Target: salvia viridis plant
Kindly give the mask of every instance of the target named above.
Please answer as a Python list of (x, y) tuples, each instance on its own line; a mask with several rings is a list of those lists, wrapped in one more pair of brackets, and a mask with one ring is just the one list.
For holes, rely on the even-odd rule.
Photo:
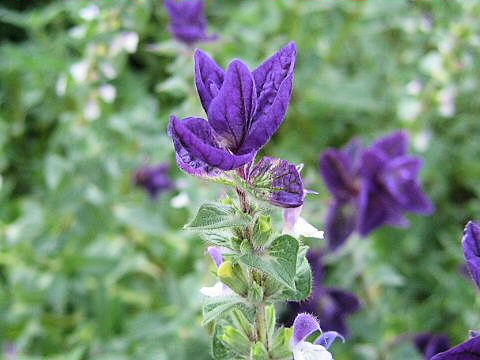
[[(467, 225), (464, 232), (464, 236), (462, 241), (464, 254), (468, 271), (472, 279), (475, 283), (478, 289), (480, 289), (480, 223), (470, 221)], [(480, 359), (480, 332), (476, 330), (471, 330), (469, 339), (456, 347), (440, 353), (432, 357), (431, 360), (476, 360)]]
[[(292, 301), (303, 301), (309, 297), (312, 289), (312, 272), (306, 257), (308, 249), (297, 236), (305, 231), (311, 236), (323, 235), (299, 216), (306, 193), (300, 172), (301, 167), (282, 159), (266, 157), (256, 161), (256, 153), (264, 147), (279, 128), (286, 115), (293, 89), (297, 48), (295, 43), (290, 43), (252, 71), (242, 60), (233, 60), (225, 71), (205, 52), (197, 50), (195, 54), (195, 70), (197, 91), (209, 120), (191, 117), (180, 120), (175, 116), (171, 117), (169, 132), (174, 144), (178, 166), (188, 174), (230, 186), (236, 197), (203, 204), (195, 217), (185, 228), (200, 232), (217, 267), (218, 282), (215, 286), (202, 288), (205, 299), (203, 310), (203, 322), (212, 334), (212, 355), (216, 359), (333, 359), (328, 349), (339, 333), (334, 332), (322, 333), (318, 321), (314, 316), (304, 313), (298, 315), (291, 329), (277, 326), (274, 303)], [(284, 231), (275, 229), (272, 218), (275, 207), (286, 208)]]

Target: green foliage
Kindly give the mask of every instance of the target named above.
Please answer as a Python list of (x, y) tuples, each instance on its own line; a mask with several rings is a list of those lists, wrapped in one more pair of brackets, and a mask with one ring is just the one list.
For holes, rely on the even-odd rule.
[(238, 211), (232, 206), (222, 205), (214, 203), (208, 203), (202, 205), (194, 219), (190, 223), (185, 226), (186, 229), (200, 231), (208, 231), (220, 229), (244, 226), (251, 222), (247, 214), (244, 214)]

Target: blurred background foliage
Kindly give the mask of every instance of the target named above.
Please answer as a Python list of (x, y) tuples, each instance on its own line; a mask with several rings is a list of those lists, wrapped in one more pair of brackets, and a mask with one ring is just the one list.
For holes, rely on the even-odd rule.
[[(216, 198), (225, 190), (185, 176), (176, 169), (171, 143), (165, 132), (170, 114), (182, 116), (204, 115), (194, 89), (192, 50), (170, 38), (166, 11), (160, 1), (36, 1), (8, 0), (0, 6), (0, 347), (6, 359), (210, 359), (207, 333), (200, 325), (200, 287), (213, 281), (211, 264), (204, 256), (204, 246), (198, 236), (180, 230), (203, 200)], [(333, 349), (337, 359), (420, 359), (408, 340), (408, 334), (424, 331), (446, 332), (455, 344), (466, 338), (468, 330), (480, 325), (480, 304), (473, 285), (462, 273), (461, 235), (466, 220), (480, 217), (479, 191), (480, 165), (480, 82), (480, 4), (473, 1), (292, 1), (207, 1), (210, 31), (220, 34), (220, 41), (199, 45), (224, 66), (234, 57), (245, 59), (252, 67), (292, 39), (299, 47), (294, 97), (285, 123), (263, 153), (306, 164), (304, 173), (308, 187), (321, 193), (308, 198), (304, 217), (321, 228), (330, 199), (318, 173), (318, 156), (329, 146), (340, 147), (357, 135), (367, 142), (400, 127), (411, 133), (413, 151), (425, 158), (424, 182), (426, 191), (433, 199), (438, 210), (432, 217), (412, 217), (410, 230), (383, 228), (367, 240), (354, 240), (341, 255), (330, 259), (328, 282), (357, 293), (365, 303), (362, 311), (351, 318), (352, 338)], [(143, 163), (171, 162), (176, 189), (154, 201), (132, 183), (133, 174)]]

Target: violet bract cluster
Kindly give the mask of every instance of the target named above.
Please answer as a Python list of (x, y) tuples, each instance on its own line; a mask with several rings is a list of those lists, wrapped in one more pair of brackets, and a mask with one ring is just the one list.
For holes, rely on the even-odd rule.
[[(225, 71), (200, 49), (195, 52), (195, 71), (197, 90), (208, 119), (188, 117), (181, 120), (175, 116), (171, 117), (169, 132), (175, 148), (177, 163), (182, 170), (189, 174), (233, 187), (236, 197), (227, 197), (218, 202), (209, 202), (202, 205), (194, 218), (185, 228), (199, 232), (208, 245), (208, 252), (214, 261), (217, 281), (213, 286), (204, 286), (200, 291), (204, 295), (203, 322), (212, 335), (212, 355), (214, 359), (276, 360), (289, 359), (301, 360), (308, 359), (332, 360), (329, 348), (337, 333), (325, 333), (314, 343), (307, 341), (306, 336), (320, 330), (318, 322), (309, 315), (299, 315), (292, 328), (278, 327), (274, 303), (282, 302), (303, 301), (310, 296), (312, 288), (312, 273), (307, 257), (308, 247), (298, 238), (303, 235), (322, 237), (321, 233), (299, 216), (306, 192), (300, 172), (302, 168), (282, 159), (266, 157), (255, 163), (256, 153), (265, 146), (284, 121), (292, 93), (296, 58), (296, 46), (292, 42), (252, 71), (242, 60), (233, 60)], [(275, 207), (286, 208), (286, 219), (284, 227), (276, 227), (272, 216)]]
[(420, 171), (423, 165), (422, 159), (408, 154), (408, 135), (404, 132), (396, 132), (378, 140), (366, 149), (359, 140), (354, 140), (342, 150), (329, 149), (323, 154), (320, 162), (321, 172), (328, 189), (335, 197), (329, 211), (326, 230), (328, 243), (331, 250), (335, 250), (342, 246), (351, 234), (356, 231), (363, 237), (368, 235), (377, 228), (386, 225), (401, 227), (406, 227), (409, 223), (404, 214), (410, 212), (426, 215), (433, 213), (434, 207), (430, 199), (423, 191), (419, 177)]
[(205, 4), (205, 0), (165, 0), (165, 6), (168, 12), (170, 19), (170, 31), (178, 41), (182, 42), (189, 46), (201, 41), (208, 41), (215, 40), (217, 36), (207, 34), (207, 21), (204, 8)]
[[(480, 223), (470, 221), (467, 225), (464, 232), (464, 236), (462, 241), (464, 254), (468, 269), (472, 278), (480, 289)], [(470, 339), (459, 345), (453, 348), (438, 354), (432, 357), (431, 360), (476, 360), (480, 359), (480, 333), (477, 331), (470, 331)]]

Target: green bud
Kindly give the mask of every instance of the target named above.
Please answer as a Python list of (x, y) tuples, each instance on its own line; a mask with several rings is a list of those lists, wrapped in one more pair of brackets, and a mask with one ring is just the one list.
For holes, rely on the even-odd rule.
[(293, 335), (293, 328), (279, 328), (274, 335), (273, 344), (271, 350), (271, 357), (275, 359), (291, 359), (292, 355), (291, 347), (290, 346)]
[(253, 282), (249, 288), (248, 291), (248, 297), (251, 302), (255, 304), (255, 303), (259, 303), (263, 301), (263, 288), (255, 282)]
[(254, 227), (253, 238), (253, 246), (256, 248), (261, 248), (266, 246), (271, 238), (272, 232), (273, 232), (272, 227), (272, 220), (270, 216), (266, 215), (260, 215), (257, 220)]
[(247, 254), (252, 252), (252, 247), (248, 240), (243, 240), (240, 247), (240, 252), (243, 254)]
[(238, 309), (234, 309), (232, 313), (233, 321), (237, 328), (241, 330), (245, 336), (246, 336), (252, 340), (255, 336), (255, 329), (254, 327), (246, 317), (242, 311)]
[(243, 296), (247, 294), (248, 288), (248, 283), (246, 278), (240, 265), (238, 264), (234, 264), (229, 260), (223, 262), (217, 271), (217, 275), (222, 282), (229, 287), (235, 292)]
[(252, 354), (251, 358), (255, 360), (267, 360), (269, 359), (269, 355), (267, 350), (262, 342), (257, 342), (252, 348)]
[(234, 351), (239, 354), (246, 355), (248, 356), (250, 352), (250, 341), (242, 332), (231, 326), (226, 326), (224, 329), (224, 333), (221, 337), (221, 340), (229, 347)]
[(275, 331), (276, 319), (276, 311), (274, 305), (270, 305), (265, 308), (266, 312), (266, 317), (267, 333), (267, 337), (270, 343)]

